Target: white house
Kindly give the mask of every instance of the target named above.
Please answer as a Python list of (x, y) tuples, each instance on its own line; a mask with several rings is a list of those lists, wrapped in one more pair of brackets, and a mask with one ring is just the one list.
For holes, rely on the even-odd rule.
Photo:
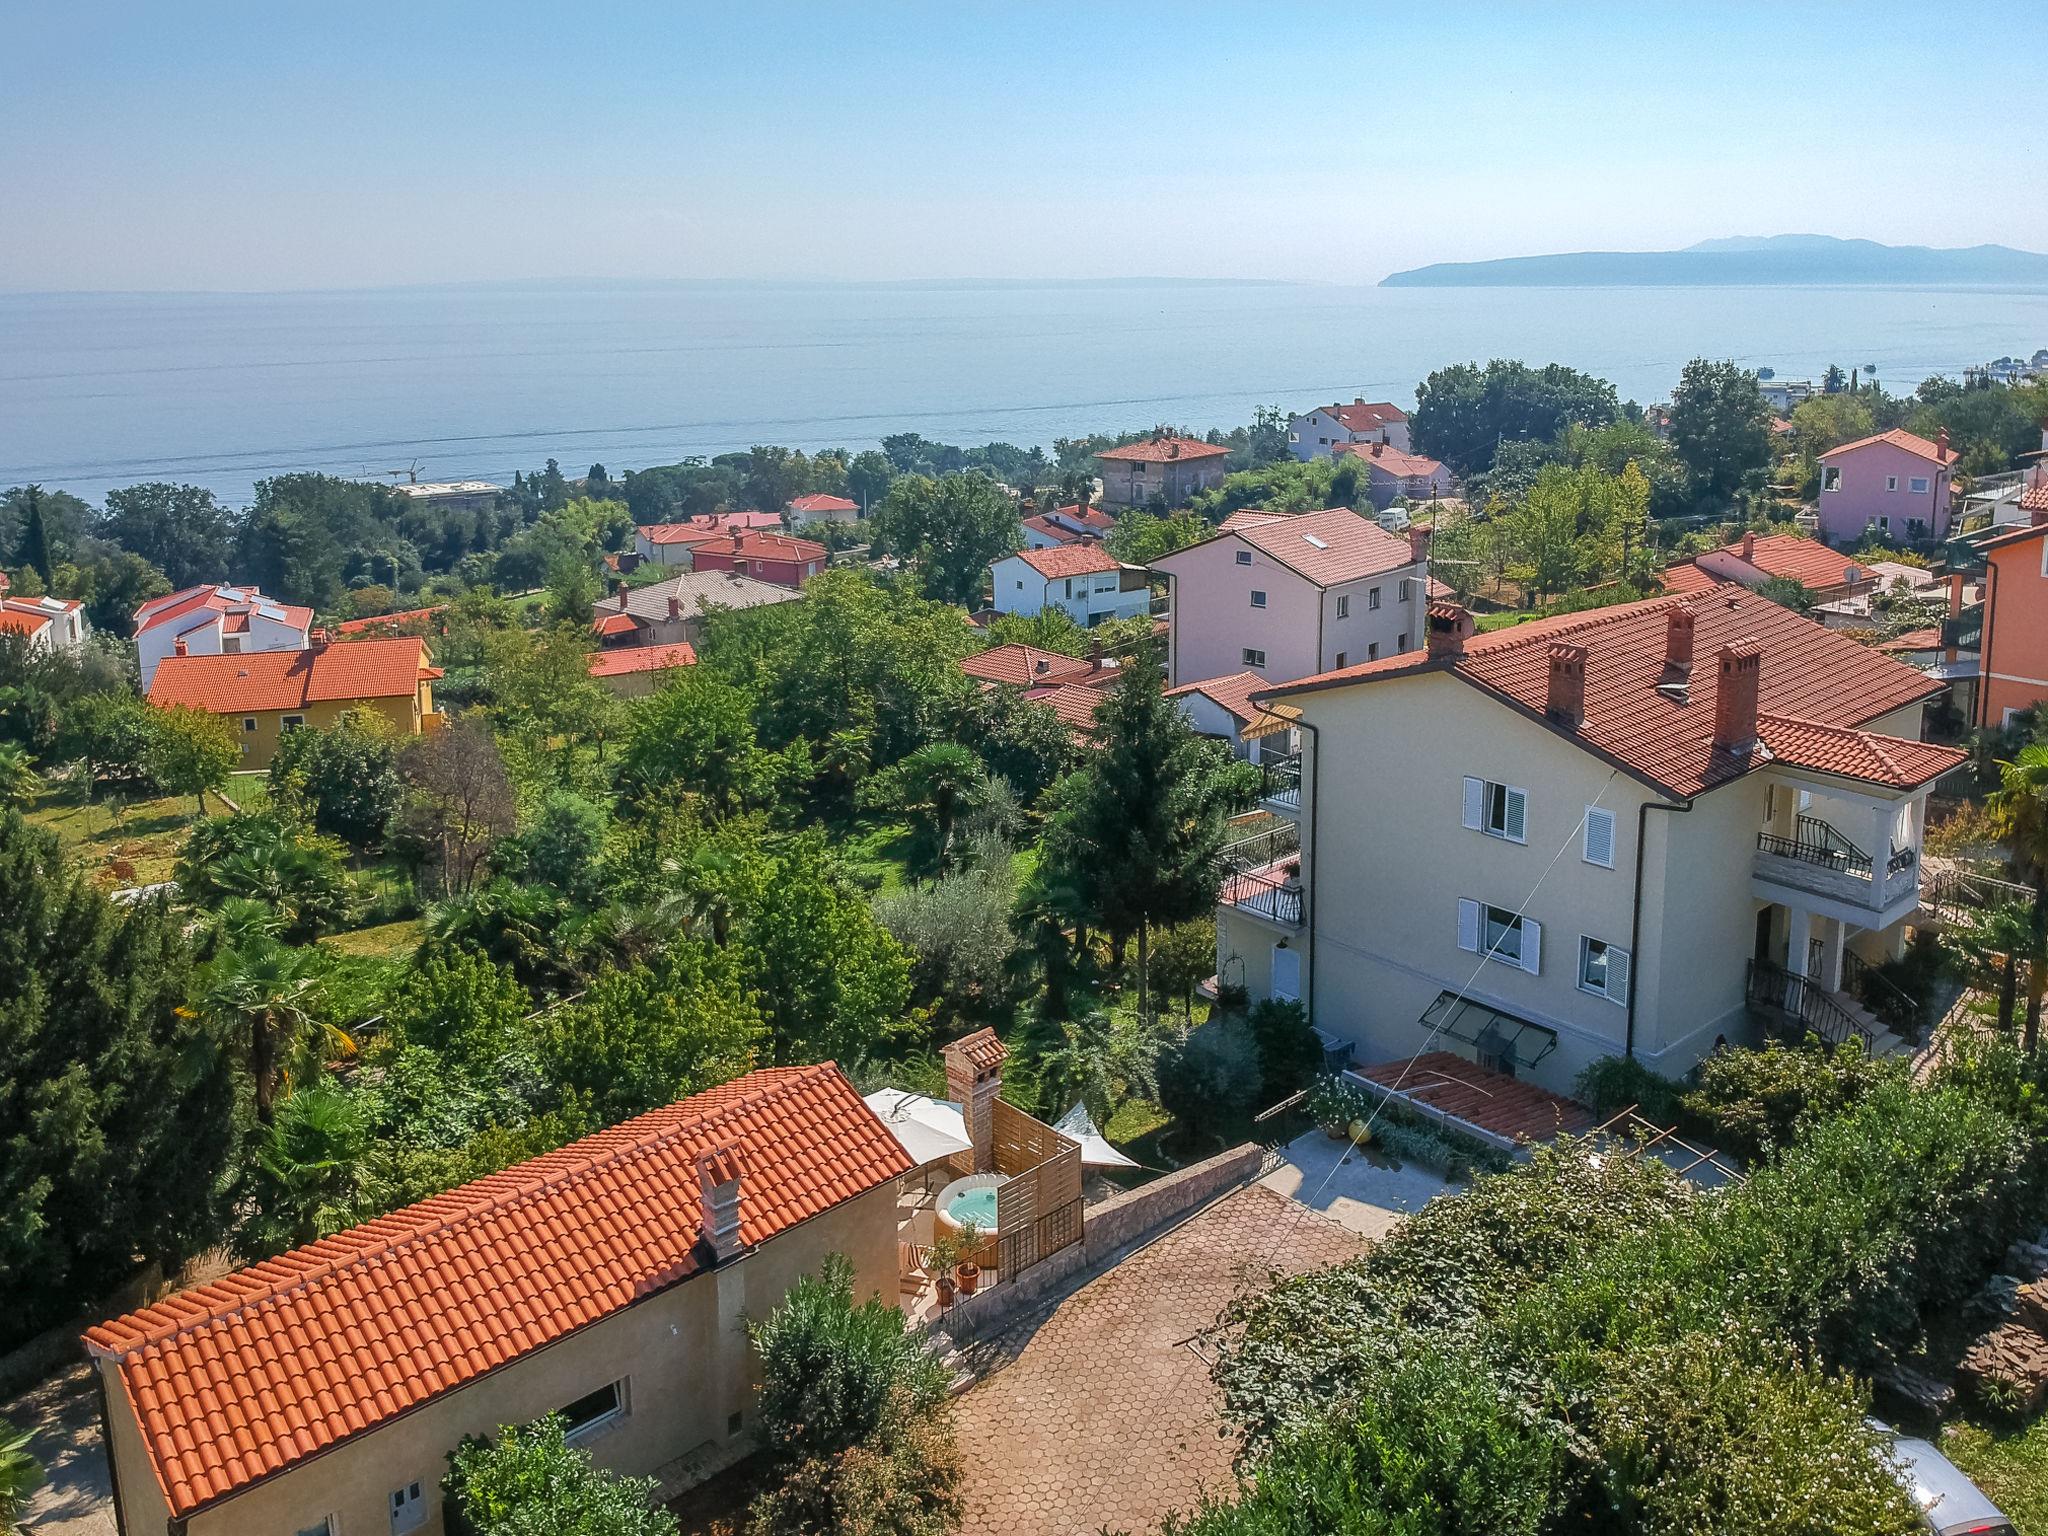
[(75, 650), (83, 645), (89, 630), (81, 602), (45, 596), (31, 598), (0, 595), (0, 634), (13, 633), (25, 636), (32, 651), (45, 654)]
[(1049, 607), (1061, 609), (1082, 626), (1093, 626), (1106, 620), (1138, 617), (1150, 612), (1149, 573), (1142, 567), (1123, 565), (1097, 545), (1090, 543), (1042, 549), (1025, 549), (990, 565), (995, 613), (1032, 616)]
[(1333, 455), (1340, 447), (1355, 443), (1380, 443), (1406, 453), (1411, 447), (1408, 416), (1397, 407), (1387, 402), (1371, 403), (1357, 397), (1351, 405), (1336, 404), (1318, 407), (1289, 421), (1289, 449), (1297, 460), (1305, 462)]
[(237, 654), (308, 649), (312, 608), (282, 603), (264, 596), (253, 586), (208, 585), (190, 588), (143, 603), (135, 612), (135, 637), (142, 688), (148, 691), (159, 663), (173, 654), (200, 655)]

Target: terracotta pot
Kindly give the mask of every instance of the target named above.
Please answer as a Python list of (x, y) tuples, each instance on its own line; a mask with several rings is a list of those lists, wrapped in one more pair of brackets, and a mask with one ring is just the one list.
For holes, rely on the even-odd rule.
[(952, 1276), (943, 1274), (936, 1277), (936, 1285), (938, 1301), (942, 1307), (951, 1305), (954, 1301), (955, 1287)]
[(954, 1274), (960, 1291), (963, 1295), (973, 1295), (978, 1285), (980, 1272), (979, 1265), (964, 1263), (956, 1266)]

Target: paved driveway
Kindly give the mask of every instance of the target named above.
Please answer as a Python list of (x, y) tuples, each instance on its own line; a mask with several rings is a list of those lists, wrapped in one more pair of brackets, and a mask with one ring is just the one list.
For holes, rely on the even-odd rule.
[(967, 1536), (1092, 1536), (1100, 1530), (1147, 1532), (1168, 1512), (1192, 1507), (1203, 1489), (1229, 1490), (1234, 1446), (1219, 1422), (1220, 1399), (1205, 1359), (1188, 1344), (1241, 1289), (1267, 1285), (1273, 1273), (1293, 1273), (1349, 1258), (1365, 1245), (1360, 1235), (1260, 1184), (1226, 1197), (1070, 1295), (1054, 1308), (969, 1351), (972, 1362), (994, 1373), (958, 1399), (960, 1441), (968, 1471)]
[(0, 1416), (16, 1427), (33, 1431), (31, 1450), (42, 1464), (48, 1481), (29, 1500), (24, 1530), (30, 1536), (116, 1536), (109, 1474), (101, 1442), (99, 1414), (91, 1367), (81, 1362), (0, 1408)]

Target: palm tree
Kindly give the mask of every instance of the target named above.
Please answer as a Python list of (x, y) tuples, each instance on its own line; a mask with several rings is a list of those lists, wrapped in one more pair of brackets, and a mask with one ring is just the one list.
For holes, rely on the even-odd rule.
[(2003, 904), (1984, 913), (1973, 927), (1965, 929), (1959, 935), (1979, 964), (1996, 978), (1998, 1005), (1997, 1023), (2001, 1033), (2010, 1034), (2014, 1021), (2020, 956), (2031, 954), (2033, 947), (2032, 917), (2027, 909), (2017, 904)]
[(275, 1098), (293, 1059), (316, 1037), (345, 1054), (354, 1054), (355, 1040), (315, 1015), (315, 993), (325, 969), (325, 952), (313, 947), (291, 947), (261, 935), (240, 946), (223, 948), (208, 967), (200, 1008), (237, 1043), (252, 1081), (257, 1120), (267, 1127), (273, 1123)]
[(249, 1246), (267, 1251), (294, 1248), (354, 1225), (362, 1216), (358, 1174), (368, 1135), (367, 1119), (357, 1102), (332, 1082), (322, 1080), (289, 1094), (276, 1107), (276, 1119), (256, 1147), (256, 1184), (252, 1211), (242, 1233)]
[(1107, 1124), (1117, 1105), (1132, 1094), (1157, 1095), (1158, 1036), (1135, 1020), (1116, 1020), (1104, 1012), (1094, 1012), (1077, 1021), (1060, 1023), (1058, 1039), (1050, 1042), (1040, 1058), (1041, 1105), (1051, 1114), (1061, 1114), (1078, 1101), (1099, 1126)]
[(905, 809), (924, 813), (930, 821), (939, 865), (945, 865), (956, 819), (979, 802), (987, 783), (985, 770), (973, 752), (955, 741), (934, 742), (905, 757), (895, 770)]
[(0, 1533), (20, 1530), (29, 1495), (44, 1481), (42, 1467), (28, 1449), (31, 1437), (28, 1431), (17, 1431), (0, 1419)]
[(2034, 886), (2029, 954), (2028, 1009), (2023, 1045), (2030, 1053), (2037, 1045), (2044, 987), (2048, 982), (2048, 966), (2044, 966), (2044, 947), (2048, 947), (2048, 745), (2026, 745), (2013, 759), (2000, 763), (2000, 787), (1987, 802), (2016, 865)]

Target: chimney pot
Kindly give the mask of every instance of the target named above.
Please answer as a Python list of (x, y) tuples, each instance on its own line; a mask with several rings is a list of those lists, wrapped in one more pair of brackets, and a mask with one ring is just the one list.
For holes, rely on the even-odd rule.
[(1753, 562), (1753, 557), (1756, 537), (1753, 531), (1745, 531), (1741, 540), (1741, 558), (1746, 562)]
[(174, 643), (174, 654), (181, 657), (186, 656), (188, 652), (187, 642), (182, 638), (177, 638)]
[(679, 597), (672, 595), (667, 599), (667, 609), (668, 617), (671, 622), (679, 622), (681, 617), (681, 606)]
[(1747, 757), (1757, 743), (1761, 648), (1760, 642), (1752, 637), (1724, 646), (1718, 654), (1713, 745), (1716, 750)]
[(1104, 653), (1102, 642), (1098, 639), (1090, 641), (1089, 656), (1088, 658), (1091, 672), (1099, 673), (1103, 669)]
[(713, 1147), (700, 1154), (697, 1160), (700, 1182), (701, 1206), (701, 1239), (714, 1255), (716, 1262), (723, 1263), (738, 1257), (743, 1246), (741, 1231), (741, 1207), (744, 1164), (737, 1147)]
[(1941, 458), (1946, 459), (1948, 455), (1949, 443), (1949, 436), (1947, 426), (1943, 426), (1939, 429), (1936, 443), (1938, 454)]
[(1432, 530), (1428, 527), (1411, 525), (1407, 532), (1411, 561), (1419, 564), (1427, 561), (1432, 542)]
[(617, 607), (620, 612), (626, 611), (628, 604), (628, 584), (622, 580), (616, 583), (615, 592)]
[(1548, 650), (1549, 665), (1546, 713), (1553, 721), (1577, 728), (1584, 722), (1585, 663), (1587, 654), (1585, 646), (1557, 641)]
[(1688, 607), (1678, 606), (1670, 610), (1667, 617), (1667, 638), (1665, 660), (1666, 667), (1689, 672), (1694, 660), (1694, 614)]
[(1427, 655), (1432, 659), (1463, 656), (1467, 641), (1474, 631), (1474, 625), (1470, 612), (1458, 603), (1431, 603), (1427, 608), (1426, 639)]

